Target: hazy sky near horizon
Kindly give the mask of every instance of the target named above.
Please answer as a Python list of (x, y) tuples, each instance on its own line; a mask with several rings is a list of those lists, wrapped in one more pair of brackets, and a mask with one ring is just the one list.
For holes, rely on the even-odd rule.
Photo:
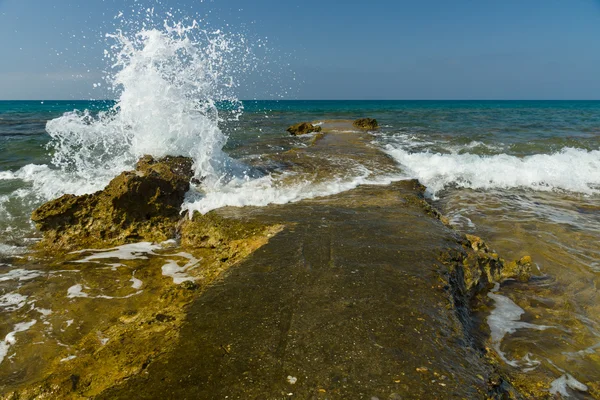
[[(268, 38), (269, 54), (280, 88), (240, 86), (239, 97), (244, 99), (277, 97), (307, 99), (600, 99), (600, 0), (505, 0), (501, 1), (447, 0), (404, 1), (396, 0), (347, 1), (319, 0), (288, 1), (274, 0), (165, 0), (169, 7), (181, 8), (185, 14), (197, 14), (212, 27), (235, 33), (242, 32), (249, 40)], [(85, 99), (107, 97), (106, 93), (91, 86), (100, 80), (107, 66), (102, 56), (105, 47), (104, 34), (114, 31), (116, 13), (154, 6), (157, 0), (52, 0), (0, 0), (0, 99)]]

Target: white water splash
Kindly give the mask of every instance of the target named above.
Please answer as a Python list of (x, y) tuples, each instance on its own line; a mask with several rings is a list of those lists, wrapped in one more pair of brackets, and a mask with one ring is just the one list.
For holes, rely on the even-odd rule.
[(398, 145), (387, 144), (385, 150), (405, 168), (410, 175), (418, 179), (426, 186), (429, 193), (434, 195), (449, 186), (453, 186), (477, 189), (486, 189), (497, 188), (504, 189), (520, 187), (543, 191), (562, 190), (587, 194), (600, 194), (600, 151), (596, 150), (590, 151), (573, 148), (564, 148), (560, 151), (552, 154), (535, 154), (521, 158), (505, 154), (489, 156), (481, 156), (473, 154), (445, 154), (426, 152), (413, 152)]
[[(158, 157), (176, 155), (191, 157), (194, 161), (195, 174), (207, 184), (219, 182), (243, 170), (221, 150), (228, 139), (218, 126), (225, 120), (239, 118), (242, 108), (235, 95), (239, 80), (253, 70), (258, 62), (253, 52), (256, 44), (251, 43), (241, 34), (229, 34), (217, 29), (209, 29), (192, 19), (184, 19), (185, 23), (174, 21), (173, 13), (166, 13), (165, 19), (158, 18), (150, 8), (140, 22), (140, 12), (130, 21), (119, 17), (120, 29), (106, 36), (107, 47), (103, 54), (108, 66), (104, 87), (108, 87), (117, 100), (110, 110), (94, 114), (86, 110), (75, 110), (48, 122), (46, 129), (51, 138), (48, 147), (53, 153), (52, 165), (28, 165), (16, 171), (1, 171), (0, 180), (22, 181), (20, 187), (9, 195), (0, 198), (0, 212), (4, 204), (18, 203), (27, 211), (19, 218), (28, 220), (29, 212), (42, 203), (67, 193), (79, 195), (94, 192), (105, 187), (111, 179), (123, 171), (132, 169), (135, 163), (142, 155), (149, 154)], [(227, 112), (219, 112), (218, 104), (226, 106)]]
[(240, 105), (232, 92), (236, 77), (247, 68), (251, 52), (242, 36), (228, 35), (219, 30), (207, 31), (194, 21), (187, 25), (166, 20), (161, 28), (142, 29), (134, 34), (127, 34), (120, 30), (106, 37), (115, 42), (105, 52), (105, 57), (111, 64), (114, 72), (107, 79), (108, 83), (119, 95), (116, 105), (109, 112), (102, 112), (95, 116), (86, 111), (75, 111), (48, 122), (47, 130), (52, 138), (50, 145), (54, 150), (53, 164), (85, 180), (93, 180), (105, 184), (118, 173), (130, 168), (141, 156), (148, 154), (158, 157), (178, 155), (194, 158), (196, 175), (215, 180), (225, 173), (230, 162), (221, 150), (227, 139), (217, 124), (222, 121), (217, 108), (216, 102), (226, 101), (230, 104)]

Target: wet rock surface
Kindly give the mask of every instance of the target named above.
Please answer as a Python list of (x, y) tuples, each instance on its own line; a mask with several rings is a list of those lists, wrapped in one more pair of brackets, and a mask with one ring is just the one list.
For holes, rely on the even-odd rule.
[(291, 133), (290, 134), (295, 136), (307, 134), (315, 132), (321, 132), (322, 128), (320, 127), (322, 126), (314, 125), (311, 123), (307, 122), (303, 122), (291, 126), (287, 128), (287, 132)]
[[(170, 395), (179, 398), (279, 398), (291, 393), (298, 398), (388, 398), (393, 395), (408, 398), (484, 398), (492, 389), (487, 384), (492, 371), (479, 351), (472, 346), (454, 310), (445, 267), (437, 258), (439, 251), (449, 246), (461, 252), (456, 235), (438, 220), (424, 215), (422, 209), (405, 203), (402, 195), (412, 192), (412, 182), (403, 182), (386, 187), (366, 186), (337, 196), (265, 209), (221, 209), (218, 214), (231, 218), (244, 217), (285, 224), (287, 228), (225, 276), (218, 285), (209, 288), (191, 307), (177, 346), (171, 354), (150, 366), (147, 373), (103, 394), (102, 398), (158, 398)], [(292, 385), (288, 376), (298, 379)]]
[(500, 283), (508, 279), (512, 279), (524, 282), (530, 280), (532, 263), (531, 257), (525, 256), (518, 260), (509, 262), (488, 248), (487, 244), (479, 237), (466, 234), (461, 243), (464, 251), (447, 251), (442, 256), (442, 261), (449, 267), (450, 273), (458, 275), (452, 279), (456, 282), (455, 286), (465, 293), (461, 294), (469, 302), (475, 301), (477, 296), (486, 294), (496, 283)]
[[(484, 352), (469, 335), (457, 310), (452, 275), (440, 254), (457, 251), (464, 259), (475, 250), (464, 246), (465, 239), (448, 227), (420, 202), (407, 200), (419, 196), (419, 184), (413, 181), (404, 181), (385, 186), (364, 186), (338, 195), (279, 206), (234, 208), (225, 208), (212, 212), (222, 218), (284, 225), (283, 231), (227, 273), (218, 284), (210, 287), (191, 305), (177, 345), (168, 355), (149, 366), (147, 372), (105, 392), (98, 398), (233, 398), (380, 398), (510, 398), (511, 387), (488, 361)], [(353, 155), (363, 153), (375, 158), (374, 162), (388, 163), (385, 156), (372, 154), (368, 147), (356, 147), (360, 137), (328, 135), (309, 150), (313, 161), (321, 148), (332, 154), (354, 148)]]
[(376, 119), (368, 118), (361, 118), (354, 121), (353, 124), (354, 127), (364, 130), (375, 130), (379, 127), (378, 123)]
[[(69, 253), (54, 260), (53, 268), (68, 274), (81, 274), (85, 277), (81, 297), (70, 296), (66, 287), (73, 283), (52, 280), (28, 283), (27, 291), (35, 290), (34, 285), (53, 285), (52, 298), (42, 300), (43, 306), (53, 310), (48, 324), (61, 327), (50, 334), (58, 342), (34, 343), (19, 349), (19, 361), (15, 367), (5, 363), (0, 367), (0, 399), (84, 399), (93, 398), (137, 375), (144, 374), (149, 365), (172, 351), (179, 339), (182, 326), (190, 303), (196, 299), (228, 269), (265, 244), (281, 227), (262, 224), (258, 222), (248, 223), (241, 219), (224, 219), (213, 212), (186, 222), (181, 240), (186, 244), (179, 246), (174, 241), (152, 246), (152, 250), (146, 253), (141, 245), (122, 260), (115, 255), (102, 261), (102, 252), (111, 253), (116, 248)], [(119, 282), (125, 282), (126, 287), (106, 295), (99, 288), (120, 287)], [(175, 274), (165, 274), (164, 268), (169, 265), (175, 267)], [(211, 235), (211, 240), (200, 240), (207, 232)], [(70, 318), (65, 328), (64, 318)]]
[(175, 230), (184, 196), (189, 188), (189, 182), (193, 174), (191, 159), (182, 157), (167, 157), (157, 160), (149, 156), (143, 156), (138, 162), (134, 171), (123, 172), (112, 180), (105, 189), (90, 195), (76, 196), (67, 194), (53, 201), (46, 203), (33, 212), (32, 219), (45, 237), (39, 247), (49, 250), (68, 250), (79, 247), (103, 247), (137, 241), (164, 241), (174, 236)]
[[(448, 226), (446, 220), (423, 197), (423, 187), (417, 181), (402, 181), (384, 185), (366, 185), (332, 196), (269, 207), (222, 208), (180, 223), (181, 247), (202, 262), (196, 281), (148, 292), (160, 301), (147, 301), (132, 313), (126, 312), (102, 331), (111, 338), (106, 347), (98, 348), (96, 331), (80, 342), (83, 354), (71, 364), (59, 364), (44, 380), (10, 394), (6, 398), (46, 397), (112, 399), (153, 398), (238, 398), (305, 398), (318, 399), (377, 398), (480, 399), (521, 397), (485, 346), (485, 335), (473, 335), (472, 306), (496, 281), (508, 278), (527, 279), (530, 260), (524, 259), (509, 265), (477, 238), (461, 236)], [(47, 245), (64, 249), (66, 239), (82, 232), (88, 242), (109, 243), (128, 240), (134, 236), (96, 236), (88, 227), (98, 227), (82, 211), (110, 209), (101, 215), (118, 215), (124, 207), (98, 206), (106, 192), (118, 192), (138, 176), (169, 175), (182, 164), (160, 167), (154, 159), (143, 159), (135, 172), (117, 176), (105, 191), (88, 196), (62, 198), (37, 210), (39, 227), (45, 229)], [(338, 165), (342, 156), (390, 172), (396, 166), (389, 157), (369, 145), (369, 134), (327, 133), (311, 146), (277, 155), (276, 159), (297, 168), (326, 174), (330, 162)], [(139, 236), (162, 220), (172, 230), (177, 219), (170, 202), (160, 202), (161, 216), (145, 225), (136, 212), (132, 223), (121, 227)], [(181, 178), (165, 192), (178, 193), (190, 180)]]

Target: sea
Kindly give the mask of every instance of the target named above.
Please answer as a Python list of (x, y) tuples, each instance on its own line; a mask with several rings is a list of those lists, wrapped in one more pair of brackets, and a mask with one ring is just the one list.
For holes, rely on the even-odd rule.
[[(75, 316), (52, 309), (52, 298), (61, 296), (72, 301), (92, 297), (88, 288), (70, 274), (23, 268), (21, 262), (41, 236), (30, 219), (31, 212), (42, 204), (67, 193), (80, 195), (101, 190), (115, 175), (132, 168), (142, 154), (192, 156), (196, 177), (203, 181), (203, 191), (189, 191), (181, 213), (206, 212), (224, 206), (267, 206), (340, 193), (359, 186), (405, 179), (418, 179), (426, 188), (426, 196), (458, 232), (478, 235), (505, 260), (515, 260), (529, 254), (534, 262), (534, 275), (529, 282), (507, 281), (488, 295), (493, 309), (480, 317), (491, 332), (492, 345), (507, 365), (533, 374), (540, 365), (555, 372), (554, 393), (566, 396), (582, 389), (582, 382), (600, 381), (600, 109), (600, 101), (440, 101), (236, 100), (229, 80), (213, 71), (227, 71), (226, 57), (212, 57), (227, 46), (211, 46), (189, 39), (195, 26), (143, 30), (132, 42), (117, 36), (112, 59), (117, 68), (109, 80), (116, 89), (115, 101), (0, 101), (0, 330), (0, 375), (20, 374), (19, 347), (27, 342), (44, 343), (78, 325)], [(352, 120), (363, 117), (375, 118), (381, 127), (372, 133), (371, 145), (386, 153), (397, 164), (397, 171), (377, 171), (369, 165), (340, 165), (339, 171), (286, 179), (285, 166), (277, 164), (270, 155), (309, 145), (311, 137), (291, 137), (286, 131), (287, 126), (304, 121)], [(134, 276), (120, 281), (134, 294), (139, 292), (143, 282)], [(147, 243), (136, 250), (116, 252), (126, 259), (133, 254), (152, 253), (154, 247)], [(199, 35), (210, 43), (224, 43), (222, 36)], [(98, 293), (102, 299), (118, 298), (115, 294)]]

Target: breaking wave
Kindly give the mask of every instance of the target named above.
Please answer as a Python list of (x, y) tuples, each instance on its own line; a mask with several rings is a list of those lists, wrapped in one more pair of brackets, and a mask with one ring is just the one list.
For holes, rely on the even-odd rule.
[[(62, 171), (85, 181), (95, 180), (97, 188), (104, 187), (112, 177), (131, 167), (141, 156), (148, 154), (158, 157), (169, 155), (179, 155), (193, 158), (196, 175), (216, 181), (231, 162), (221, 149), (228, 139), (218, 126), (222, 119), (217, 108), (218, 102), (226, 102), (235, 110), (241, 112), (241, 104), (233, 94), (237, 75), (246, 69), (252, 51), (242, 36), (226, 34), (219, 30), (207, 31), (194, 21), (188, 26), (166, 20), (161, 28), (148, 28), (129, 35), (120, 30), (106, 38), (114, 43), (103, 52), (113, 71), (106, 79), (111, 88), (119, 94), (115, 105), (108, 111), (93, 115), (88, 111), (72, 111), (47, 123), (47, 131), (52, 138), (49, 146), (53, 151), (52, 163)], [(235, 112), (227, 115), (235, 117)]]
[(592, 195), (600, 193), (600, 150), (589, 151), (575, 148), (564, 148), (560, 151), (550, 154), (535, 154), (523, 157), (504, 154), (486, 156), (470, 154), (444, 154), (429, 152), (410, 152), (398, 145), (386, 144), (385, 149), (411, 176), (420, 180), (427, 188), (430, 194), (434, 196), (443, 189), (451, 186), (475, 189), (493, 189), (525, 188), (542, 191), (561, 190)]

